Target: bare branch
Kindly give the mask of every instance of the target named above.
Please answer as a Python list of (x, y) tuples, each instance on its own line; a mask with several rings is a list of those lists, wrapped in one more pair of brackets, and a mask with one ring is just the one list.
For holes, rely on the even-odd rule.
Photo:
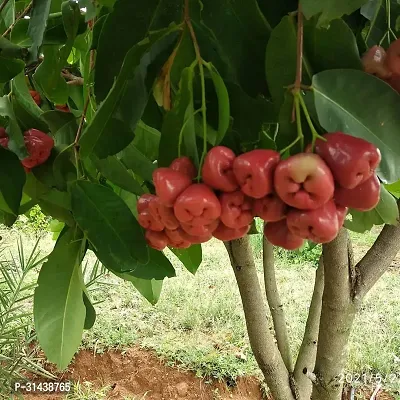
[(235, 275), (239, 289), (243, 305), (249, 339), (253, 353), (264, 376), (273, 396), (277, 400), (294, 400), (290, 385), (289, 373), (285, 365), (268, 327), (263, 297), (256, 269), (248, 236), (243, 238), (225, 243)]
[(335, 240), (323, 246), (324, 282), (324, 286), (317, 353), (316, 362), (314, 372), (317, 378), (313, 388), (312, 400), (336, 400), (340, 398), (343, 385), (339, 378), (344, 368), (347, 356), (346, 351), (349, 337), (357, 308), (352, 298), (351, 259), (349, 255), (350, 245), (347, 230), (342, 228)]
[(273, 321), (278, 347), (284, 362), (289, 372), (293, 372), (293, 362), (291, 354), (287, 329), (285, 315), (282, 302), (281, 301), (277, 285), (275, 271), (275, 266), (273, 250), (273, 246), (264, 236), (263, 241), (263, 257), (264, 279), (266, 294)]
[(356, 269), (358, 277), (357, 286), (355, 290), (355, 299), (361, 301), (363, 298), (387, 270), (400, 250), (400, 223), (396, 226), (390, 225), (386, 225), (381, 232), (374, 244), (356, 266)]
[(316, 274), (313, 294), (310, 305), (309, 312), (304, 335), (297, 359), (294, 371), (294, 375), (301, 397), (306, 399), (310, 398), (312, 387), (312, 383), (309, 378), (309, 376), (303, 371), (313, 371), (315, 366), (317, 350), (319, 327), (321, 314), (323, 290), (324, 290), (324, 273), (323, 258), (321, 256)]
[(84, 85), (84, 79), (81, 77), (76, 76), (66, 69), (63, 69), (61, 73), (62, 77), (68, 80), (67, 84), (70, 85), (75, 85), (80, 86)]

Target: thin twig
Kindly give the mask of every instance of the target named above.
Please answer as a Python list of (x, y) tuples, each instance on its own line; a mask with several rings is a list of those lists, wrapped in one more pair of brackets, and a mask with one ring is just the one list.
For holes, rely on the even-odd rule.
[(84, 79), (81, 77), (76, 76), (74, 75), (69, 71), (65, 69), (63, 69), (61, 73), (62, 77), (68, 80), (67, 84), (70, 85), (75, 85), (80, 86), (84, 85)]
[(6, 6), (8, 4), (9, 0), (4, 0), (2, 4), (0, 6), (0, 14)]
[(12, 30), (19, 20), (20, 20), (26, 16), (31, 10), (33, 5), (33, 1), (31, 1), (28, 5), (23, 11), (15, 20), (13, 24), (4, 32), (2, 36), (4, 37), (8, 35)]
[(295, 90), (300, 90), (302, 78), (303, 53), (303, 37), (304, 29), (303, 14), (301, 10), (301, 5), (299, 2), (298, 11), (298, 18), (297, 41), (297, 60), (296, 71)]

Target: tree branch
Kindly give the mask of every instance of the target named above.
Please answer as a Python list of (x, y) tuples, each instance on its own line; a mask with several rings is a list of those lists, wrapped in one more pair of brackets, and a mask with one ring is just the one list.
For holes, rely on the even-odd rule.
[(263, 257), (264, 279), (266, 294), (273, 321), (278, 347), (284, 362), (289, 372), (293, 372), (293, 362), (291, 354), (284, 310), (283, 307), (278, 290), (276, 279), (273, 246), (264, 236), (263, 239)]
[(4, 37), (8, 35), (12, 30), (18, 21), (25, 17), (31, 10), (33, 6), (33, 1), (31, 1), (28, 5), (22, 12), (22, 13), (18, 15), (13, 24), (4, 32), (2, 36)]
[(72, 85), (80, 86), (84, 85), (84, 79), (81, 77), (76, 76), (66, 69), (63, 69), (61, 72), (62, 77), (68, 80), (67, 84)]
[(317, 353), (315, 369), (316, 381), (313, 388), (312, 400), (336, 400), (341, 398), (342, 384), (339, 377), (344, 368), (347, 354), (346, 350), (351, 329), (357, 308), (352, 298), (351, 270), (349, 253), (350, 247), (347, 230), (342, 228), (335, 240), (323, 246), (324, 282), (324, 286)]
[(298, 389), (300, 393), (300, 398), (309, 399), (312, 391), (312, 382), (309, 373), (314, 370), (316, 359), (318, 339), (319, 327), (321, 315), (322, 301), (324, 286), (324, 269), (322, 255), (319, 262), (319, 266), (316, 272), (314, 289), (311, 301), (303, 339), (297, 359), (294, 371), (294, 377), (296, 381)]
[(361, 301), (363, 298), (380, 278), (385, 273), (400, 250), (400, 223), (396, 226), (390, 225), (386, 225), (381, 232), (374, 244), (356, 266), (356, 269), (358, 277), (357, 285), (355, 289), (355, 300)]
[(0, 6), (0, 14), (6, 6), (8, 4), (9, 0), (4, 0), (2, 4)]
[(235, 275), (241, 296), (247, 327), (248, 334), (252, 350), (255, 357), (275, 400), (294, 400), (290, 385), (289, 373), (284, 363), (281, 355), (275, 343), (272, 335), (269, 331), (266, 316), (266, 310), (255, 266), (251, 248), (248, 236), (243, 238), (225, 243)]

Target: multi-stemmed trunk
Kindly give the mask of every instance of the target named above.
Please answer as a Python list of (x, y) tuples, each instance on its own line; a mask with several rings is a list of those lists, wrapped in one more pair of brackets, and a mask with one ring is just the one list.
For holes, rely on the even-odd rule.
[(237, 282), (241, 296), (251, 348), (268, 386), (275, 400), (340, 400), (344, 384), (340, 378), (347, 359), (347, 348), (353, 322), (363, 298), (388, 268), (400, 249), (400, 226), (392, 226), (386, 225), (383, 229), (375, 243), (358, 263), (354, 262), (351, 242), (346, 229), (342, 229), (337, 238), (329, 244), (323, 245), (323, 252), (316, 275), (314, 291), (311, 302), (303, 340), (295, 363), (290, 351), (290, 339), (288, 335), (283, 305), (280, 298), (276, 281), (272, 246), (264, 239), (263, 251), (264, 283), (267, 301), (272, 317), (275, 333), (275, 338), (269, 329), (264, 295), (257, 274), (249, 238), (247, 237), (225, 243)]

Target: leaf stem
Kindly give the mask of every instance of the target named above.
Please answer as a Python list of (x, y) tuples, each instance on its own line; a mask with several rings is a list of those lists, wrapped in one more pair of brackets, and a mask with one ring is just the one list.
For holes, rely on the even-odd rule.
[(193, 114), (186, 119), (183, 124), (179, 134), (178, 149), (178, 157), (181, 157), (181, 150), (183, 139), (183, 133), (186, 127), (190, 120), (194, 118), (196, 114), (197, 114), (203, 110), (200, 108), (193, 112)]
[(3, 34), (2, 36), (4, 37), (8, 35), (12, 30), (18, 21), (25, 17), (31, 10), (33, 6), (33, 1), (31, 1), (28, 5), (22, 12), (15, 20), (10, 26)]
[(295, 118), (297, 126), (297, 138), (289, 145), (282, 150), (281, 149), (280, 154), (283, 154), (293, 147), (293, 146), (299, 142), (300, 142), (301, 149), (303, 150), (304, 146), (304, 137), (302, 129), (301, 118), (300, 102), (298, 94), (294, 94), (294, 105), (293, 105), (295, 113)]
[(190, 35), (192, 39), (193, 44), (199, 69), (200, 77), (201, 81), (202, 103), (200, 109), (202, 113), (203, 129), (203, 150), (200, 162), (198, 171), (199, 171), (197, 179), (200, 180), (201, 171), (204, 160), (207, 150), (207, 119), (206, 94), (206, 90), (204, 68), (199, 46), (195, 32), (191, 20), (190, 15), (189, 4), (189, 0), (184, 0), (184, 20), (189, 30)]
[(298, 9), (298, 13), (297, 36), (297, 57), (296, 74), (296, 78), (294, 86), (294, 90), (300, 90), (302, 78), (303, 55), (303, 44), (304, 28), (304, 24), (303, 15), (300, 2), (299, 1)]

